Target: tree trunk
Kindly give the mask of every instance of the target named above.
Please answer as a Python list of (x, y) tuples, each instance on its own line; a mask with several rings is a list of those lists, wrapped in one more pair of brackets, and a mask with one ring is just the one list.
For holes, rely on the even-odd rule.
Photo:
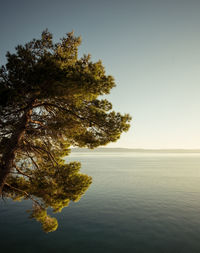
[(3, 188), (6, 181), (6, 179), (9, 174), (10, 173), (13, 166), (13, 160), (14, 162), (16, 152), (19, 147), (21, 139), (23, 138), (26, 128), (30, 120), (32, 112), (33, 102), (31, 102), (25, 111), (23, 116), (21, 119), (21, 121), (16, 129), (16, 130), (11, 137), (8, 143), (7, 144), (4, 154), (3, 154), (0, 166), (0, 195), (2, 194)]

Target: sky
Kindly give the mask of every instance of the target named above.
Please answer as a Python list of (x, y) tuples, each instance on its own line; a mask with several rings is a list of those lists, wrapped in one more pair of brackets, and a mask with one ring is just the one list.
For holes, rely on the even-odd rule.
[(93, 61), (102, 60), (107, 74), (114, 76), (117, 85), (106, 98), (113, 103), (113, 109), (123, 113), (128, 113), (132, 116), (131, 129), (122, 135), (119, 141), (108, 145), (110, 147), (165, 149), (173, 148), (196, 149), (200, 148), (200, 0), (93, 0), (36, 0), (32, 1), (26, 0), (0, 0), (0, 65), (7, 63), (5, 56), (7, 51), (13, 52), (16, 45), (25, 43), (34, 38), (38, 38), (43, 30), (47, 28), (53, 33), (55, 42), (74, 29), (75, 35), (83, 37), (79, 52), (80, 56), (90, 53)]

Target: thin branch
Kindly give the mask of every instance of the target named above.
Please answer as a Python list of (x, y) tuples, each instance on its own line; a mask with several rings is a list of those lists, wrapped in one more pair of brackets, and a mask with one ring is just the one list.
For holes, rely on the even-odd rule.
[(32, 118), (29, 122), (31, 123), (38, 124), (44, 127), (45, 125), (41, 122), (36, 120), (32, 120)]
[(24, 194), (30, 199), (37, 205), (43, 209), (45, 208), (36, 200), (29, 194), (25, 191), (10, 185), (11, 184), (5, 183), (5, 185), (16, 191), (18, 191)]
[(47, 150), (39, 146), (31, 145), (29, 142), (29, 146), (34, 149), (43, 151), (47, 153), (50, 159), (54, 161), (56, 164), (57, 165), (58, 165), (57, 161), (55, 159), (51, 153), (52, 152), (50, 152)]
[(31, 160), (32, 162), (39, 171), (39, 166), (38, 165), (31, 155), (30, 155), (28, 151), (26, 151), (26, 152), (28, 156)]
[(35, 104), (35, 107), (45, 106), (43, 107), (48, 106), (54, 107), (61, 110), (62, 110), (71, 114), (82, 120), (84, 120), (84, 118), (78, 115), (74, 112), (61, 106), (55, 104), (44, 102), (45, 103)]
[(19, 167), (15, 166), (14, 165), (15, 168), (18, 172), (19, 173), (22, 175), (23, 175), (29, 178), (30, 179), (31, 179), (33, 178), (29, 175), (28, 175), (22, 171)]

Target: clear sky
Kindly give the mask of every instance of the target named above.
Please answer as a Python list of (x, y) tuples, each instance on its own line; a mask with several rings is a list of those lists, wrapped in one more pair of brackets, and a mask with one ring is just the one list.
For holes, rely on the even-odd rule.
[(200, 0), (93, 0), (31, 0), (0, 0), (1, 5), (0, 12), (0, 64), (4, 64), (6, 51), (13, 51), (16, 44), (22, 44), (38, 36), (46, 27), (52, 32), (57, 40), (66, 33), (74, 30), (76, 35), (81, 35), (83, 41), (80, 50), (80, 55), (90, 53), (94, 61), (101, 59), (108, 73), (115, 77), (117, 87), (113, 89), (108, 98), (113, 104), (113, 108), (118, 111), (130, 113), (133, 118), (130, 131), (122, 136), (120, 140), (109, 147), (148, 148), (200, 148)]

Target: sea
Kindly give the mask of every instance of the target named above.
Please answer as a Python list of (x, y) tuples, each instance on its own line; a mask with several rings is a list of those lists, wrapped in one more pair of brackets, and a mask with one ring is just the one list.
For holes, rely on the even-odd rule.
[(65, 158), (66, 162), (80, 161), (82, 165), (81, 172), (93, 177), (93, 183), (78, 203), (71, 202), (69, 206), (63, 209), (61, 213), (53, 214), (58, 220), (59, 226), (55, 232), (45, 234), (39, 223), (29, 217), (27, 210), (31, 209), (31, 203), (28, 199), (18, 203), (10, 200), (0, 200), (0, 252), (13, 253), (83, 253), (182, 253), (200, 253), (200, 153), (162, 152), (137, 152), (103, 151), (101, 152), (74, 152), (69, 156)]

